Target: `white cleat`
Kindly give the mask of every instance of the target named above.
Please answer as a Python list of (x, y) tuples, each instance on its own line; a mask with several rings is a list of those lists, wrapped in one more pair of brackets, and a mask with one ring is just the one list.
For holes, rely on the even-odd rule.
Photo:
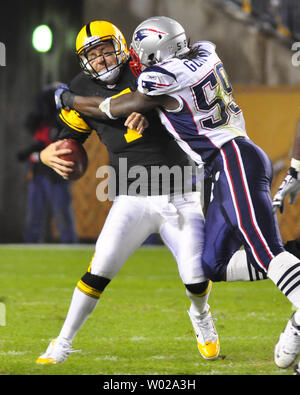
[(188, 312), (190, 318), (196, 335), (198, 349), (200, 353), (204, 359), (212, 360), (217, 359), (220, 351), (220, 344), (219, 339), (213, 320), (210, 310), (208, 305), (208, 310), (197, 317), (192, 314), (189, 309)]
[(294, 323), (293, 316), (288, 322), (285, 329), (281, 334), (279, 340), (275, 346), (274, 355), (274, 360), (276, 365), (280, 368), (287, 368), (294, 363), (300, 351), (300, 327), (295, 327)]
[(77, 352), (71, 348), (71, 343), (64, 341), (59, 340), (57, 339), (53, 339), (50, 343), (45, 353), (40, 356), (36, 361), (37, 364), (55, 364), (62, 363), (69, 357), (70, 353), (75, 352)]

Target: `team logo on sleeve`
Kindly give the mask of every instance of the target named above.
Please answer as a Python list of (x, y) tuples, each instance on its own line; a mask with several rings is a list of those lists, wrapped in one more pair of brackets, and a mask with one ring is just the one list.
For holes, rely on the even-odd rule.
[(161, 89), (163, 89), (170, 86), (170, 84), (164, 84), (153, 81), (145, 80), (143, 80), (142, 83), (142, 87), (145, 92), (149, 92)]

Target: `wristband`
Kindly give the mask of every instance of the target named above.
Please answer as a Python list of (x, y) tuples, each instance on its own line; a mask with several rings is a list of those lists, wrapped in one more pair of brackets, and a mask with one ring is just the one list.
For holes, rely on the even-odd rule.
[(111, 98), (106, 98), (99, 106), (99, 110), (107, 115), (110, 119), (115, 120), (119, 118), (117, 117), (115, 117), (111, 114), (110, 109), (110, 104)]
[(299, 160), (292, 158), (291, 161), (291, 167), (295, 169), (298, 172), (300, 172), (300, 160)]

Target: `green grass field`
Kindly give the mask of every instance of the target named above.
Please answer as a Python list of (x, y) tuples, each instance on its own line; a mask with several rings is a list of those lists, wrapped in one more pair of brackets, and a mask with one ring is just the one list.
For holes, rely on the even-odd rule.
[(0, 275), (0, 301), (6, 305), (6, 326), (0, 326), (0, 375), (198, 375), (292, 375), (292, 369), (282, 370), (277, 368), (273, 361), (273, 348), (292, 311), (290, 304), (269, 280), (254, 283), (214, 284), (210, 299), (211, 309), (217, 319), (216, 323), (221, 343), (221, 354), (217, 361), (205, 361), (198, 352), (194, 335), (187, 313), (189, 301), (185, 294), (185, 289), (178, 275), (175, 261), (167, 249), (140, 249), (130, 258), (116, 278), (107, 287), (96, 309), (75, 338), (72, 346), (82, 352), (72, 354), (64, 364), (47, 366), (36, 365), (35, 360), (47, 347), (50, 339), (57, 336), (63, 323), (76, 283), (86, 271), (93, 252), (93, 248), (71, 249), (49, 248), (16, 248), (0, 247), (1, 270)]

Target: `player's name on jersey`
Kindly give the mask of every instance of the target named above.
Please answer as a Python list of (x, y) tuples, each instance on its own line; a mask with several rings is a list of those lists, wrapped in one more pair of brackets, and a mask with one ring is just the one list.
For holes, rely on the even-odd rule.
[(203, 180), (203, 169), (198, 169), (191, 165), (182, 166), (176, 165), (169, 167), (165, 165), (161, 166), (154, 165), (147, 167), (138, 165), (129, 167), (127, 162), (127, 158), (120, 158), (119, 161), (118, 169), (108, 165), (101, 166), (97, 169), (96, 178), (102, 179), (96, 189), (96, 195), (98, 200), (103, 202), (108, 200), (113, 201), (116, 195), (144, 196), (153, 195), (187, 194), (193, 191), (200, 191)]

